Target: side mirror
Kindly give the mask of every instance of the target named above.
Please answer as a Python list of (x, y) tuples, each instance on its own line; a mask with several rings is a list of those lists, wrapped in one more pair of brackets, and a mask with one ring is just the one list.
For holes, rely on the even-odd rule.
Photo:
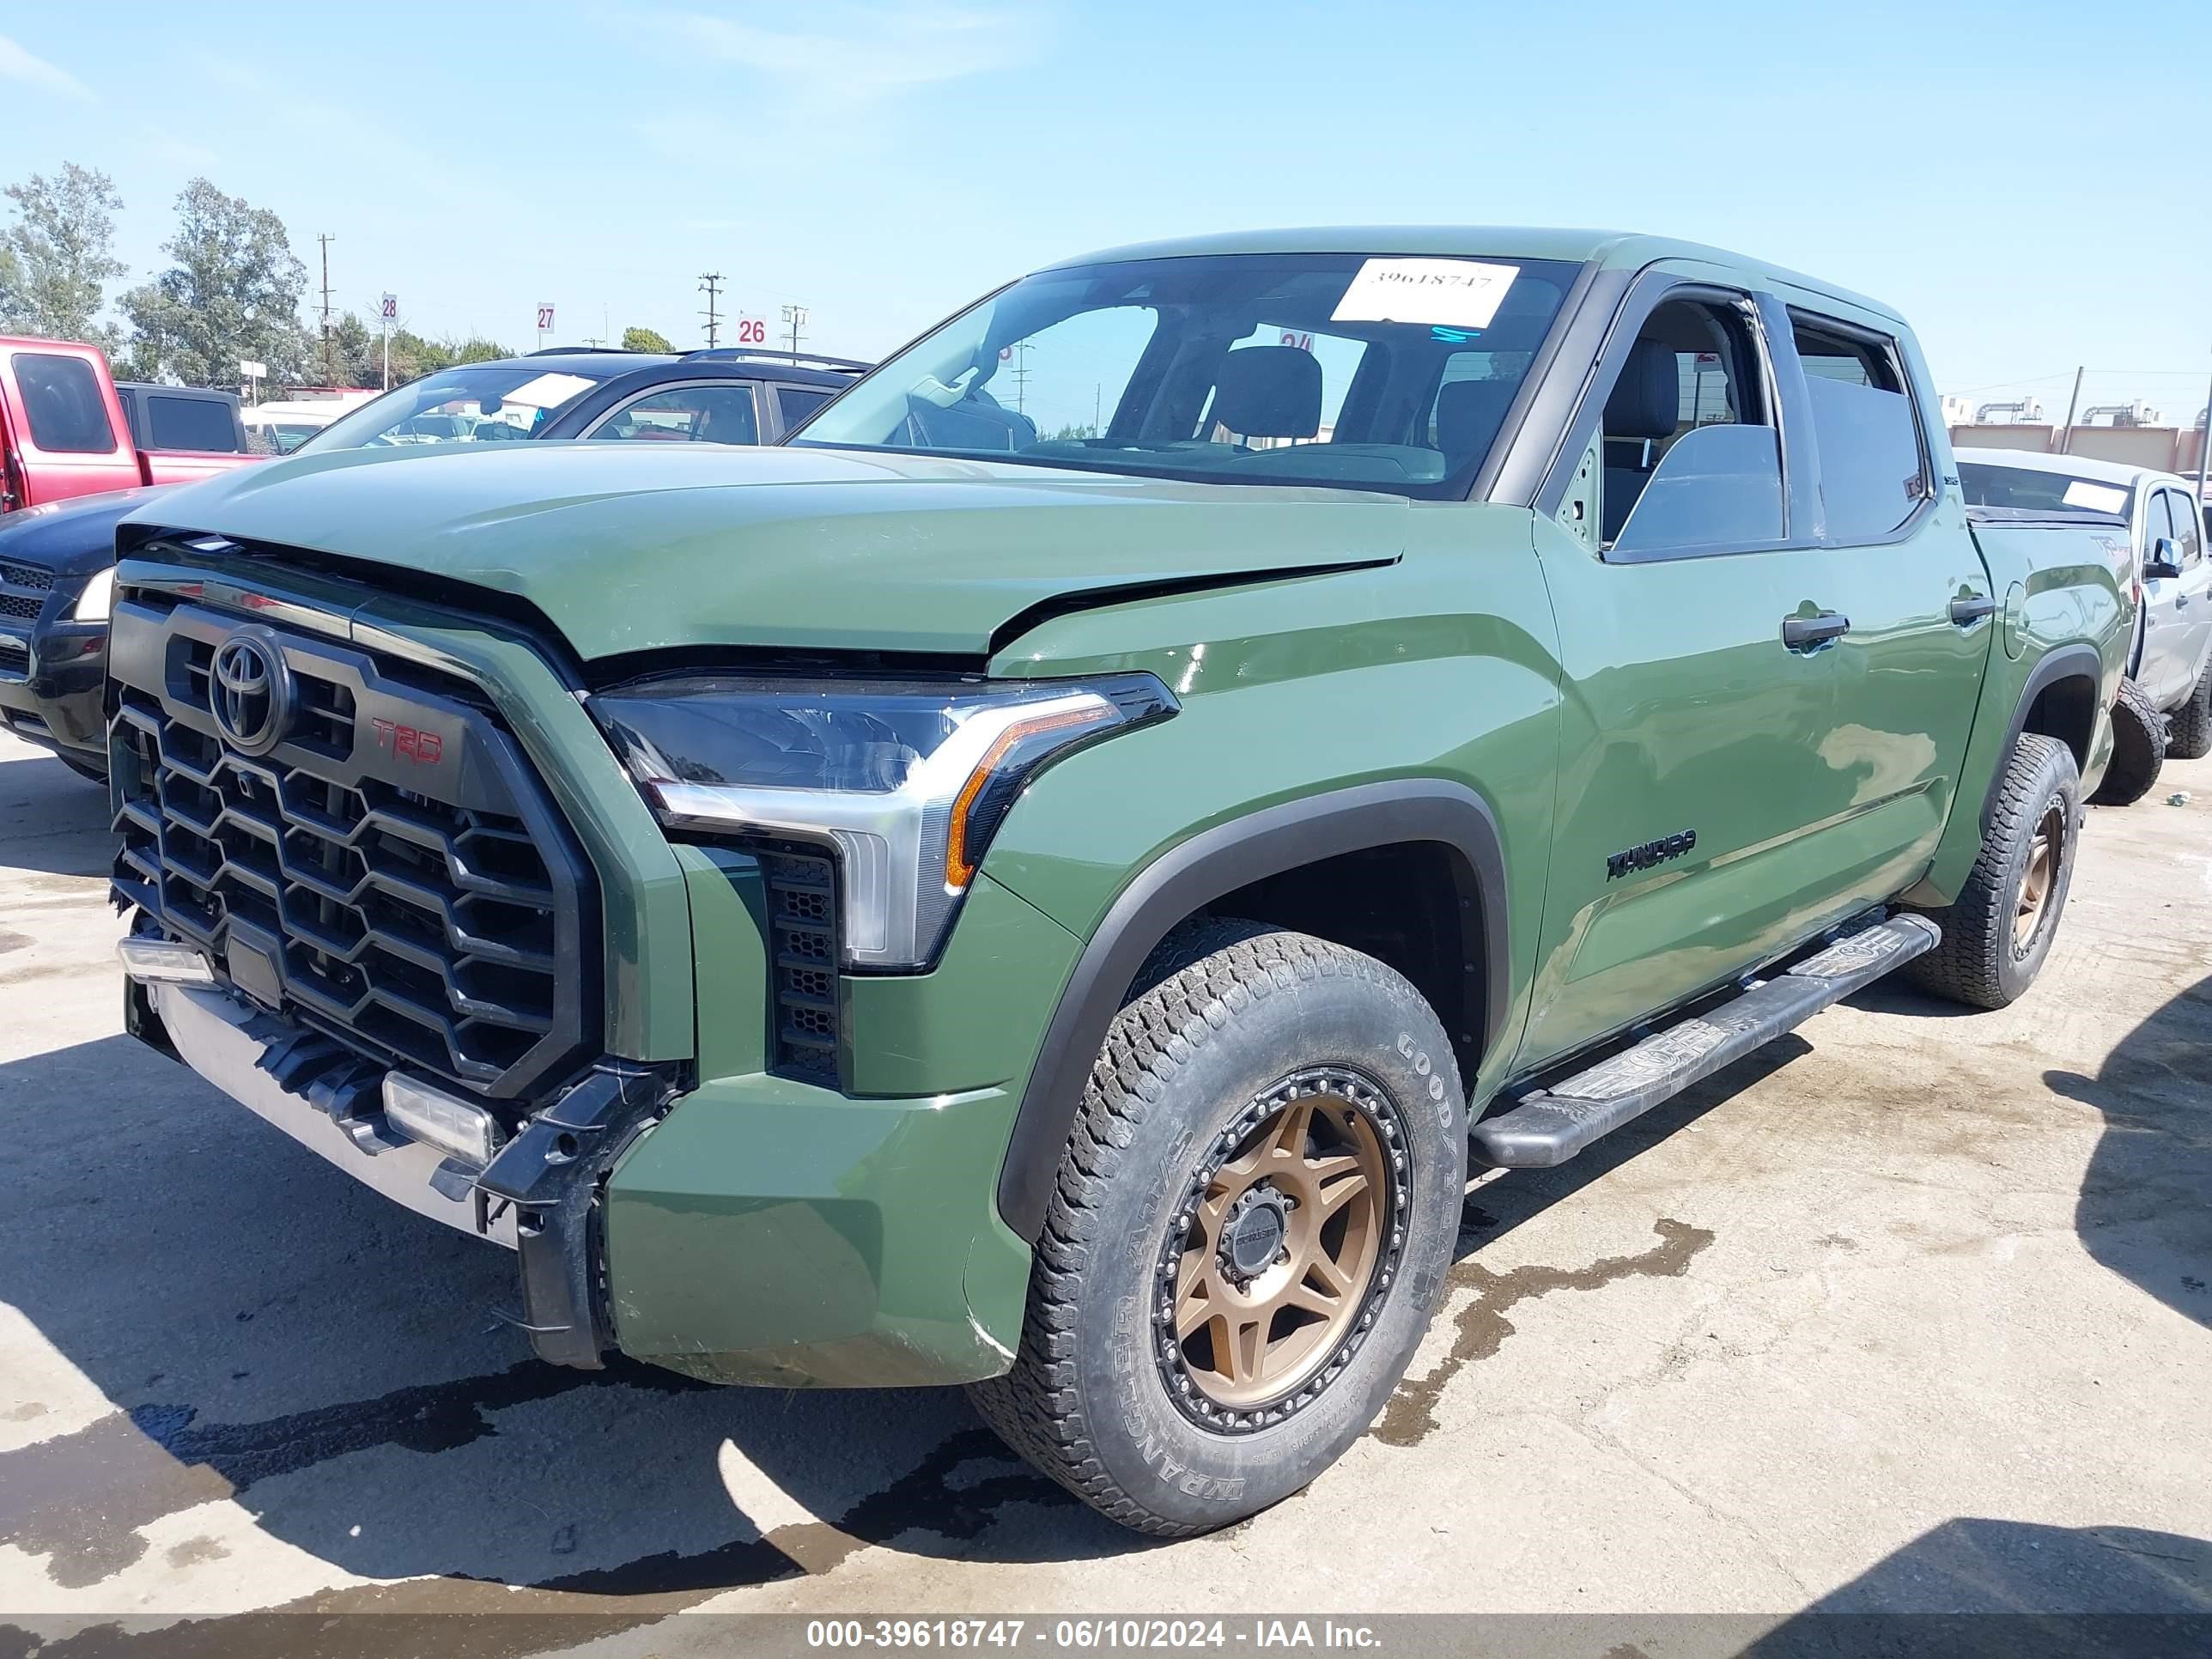
[(2179, 550), (2175, 542), (2172, 538), (2160, 537), (2155, 539), (2143, 568), (2143, 574), (2146, 579), (2178, 579), (2181, 574)]

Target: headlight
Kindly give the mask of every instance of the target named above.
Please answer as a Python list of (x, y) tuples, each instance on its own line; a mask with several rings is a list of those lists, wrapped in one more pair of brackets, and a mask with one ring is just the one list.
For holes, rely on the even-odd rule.
[(926, 967), (933, 958), (992, 836), (1025, 783), (1048, 763), (1091, 741), (1177, 712), (1172, 695), (1152, 675), (1136, 674), (1075, 682), (806, 681), (702, 674), (648, 681), (591, 696), (589, 708), (666, 828), (724, 836), (800, 838), (833, 844), (840, 872), (842, 952), (848, 967), (884, 969)]
[(115, 568), (111, 566), (94, 574), (89, 580), (75, 604), (71, 613), (73, 619), (79, 621), (103, 621), (110, 617), (115, 580)]

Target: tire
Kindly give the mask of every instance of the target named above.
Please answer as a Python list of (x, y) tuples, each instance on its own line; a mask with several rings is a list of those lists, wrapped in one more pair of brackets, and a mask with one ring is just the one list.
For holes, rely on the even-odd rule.
[[(979, 1412), (1015, 1451), (1106, 1516), (1163, 1538), (1194, 1535), (1237, 1522), (1305, 1487), (1364, 1431), (1402, 1376), (1439, 1301), (1462, 1209), (1467, 1152), (1465, 1098), (1448, 1037), (1429, 1006), (1406, 980), (1376, 960), (1319, 939), (1245, 922), (1209, 922), (1180, 932), (1156, 953), (1094, 1063), (1037, 1247), (1020, 1351), (1009, 1373), (969, 1389)], [(1316, 1241), (1365, 1239), (1366, 1264), (1326, 1316), (1292, 1307), (1237, 1327), (1206, 1318), (1179, 1344), (1157, 1319), (1183, 1308), (1246, 1311), (1270, 1285), (1314, 1283), (1304, 1265), (1322, 1244), (1296, 1242), (1294, 1225), (1314, 1225)], [(1360, 1172), (1381, 1176), (1358, 1199), (1322, 1210), (1314, 1151), (1341, 1163), (1351, 1132)], [(1229, 1389), (1218, 1336), (1234, 1351), (1248, 1329), (1264, 1358), (1242, 1404), (1216, 1403)], [(1269, 1158), (1316, 1173), (1307, 1203), (1285, 1203), (1272, 1173), (1229, 1200), (1243, 1166), (1270, 1170)], [(1295, 1356), (1272, 1381), (1265, 1368), (1280, 1352)], [(1271, 1149), (1277, 1133), (1300, 1155)]]
[[(2010, 1005), (2031, 987), (2051, 949), (2069, 887), (2082, 815), (2077, 769), (2070, 750), (2056, 739), (2027, 733), (2018, 738), (2002, 775), (1979, 854), (1954, 904), (1929, 914), (1943, 930), (1941, 944), (1908, 965), (1906, 971), (1923, 988), (1948, 1000), (1990, 1011)], [(2031, 930), (2023, 939), (2017, 928), (2040, 833), (2051, 842)]]
[(2142, 686), (2133, 679), (2123, 678), (2112, 710), (2114, 750), (2109, 766), (2089, 802), (2098, 805), (2124, 806), (2141, 799), (2155, 785), (2167, 748), (2165, 717)]
[(2167, 754), (2169, 757), (2187, 760), (2199, 759), (2212, 752), (2212, 665), (2208, 665), (2183, 704), (2171, 714)]

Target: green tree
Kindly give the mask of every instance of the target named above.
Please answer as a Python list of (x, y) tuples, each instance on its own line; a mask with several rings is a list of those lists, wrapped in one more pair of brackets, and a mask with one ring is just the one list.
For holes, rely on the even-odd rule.
[(665, 337), (649, 328), (633, 326), (625, 329), (621, 343), (624, 350), (665, 354), (672, 354), (676, 349)]
[(107, 175), (67, 161), (52, 180), (34, 173), (27, 182), (9, 186), (4, 195), (15, 204), (15, 220), (0, 236), (0, 331), (90, 342), (113, 354), (119, 337), (112, 325), (99, 323), (107, 283), (125, 274), (128, 267), (112, 257), (113, 214), (123, 206)]
[(177, 263), (151, 283), (126, 293), (120, 305), (133, 330), (131, 368), (138, 376), (197, 386), (235, 385), (241, 358), (264, 362), (272, 383), (322, 381), (318, 345), (301, 323), (298, 308), (307, 286), (307, 270), (292, 252), (283, 225), (275, 214), (222, 193), (203, 177), (191, 180), (178, 198), (179, 229), (162, 249)]

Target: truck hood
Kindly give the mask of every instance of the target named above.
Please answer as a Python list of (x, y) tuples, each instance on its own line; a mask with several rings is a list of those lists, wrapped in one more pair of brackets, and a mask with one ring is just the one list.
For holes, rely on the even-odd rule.
[(117, 526), (125, 516), (160, 497), (173, 493), (176, 486), (165, 484), (101, 492), (17, 509), (0, 515), (0, 559), (21, 559), (62, 576), (82, 575), (107, 567), (114, 562)]
[(1020, 631), (1021, 619), (1142, 592), (1255, 580), (1395, 560), (1406, 538), (1406, 499), (1344, 490), (1188, 483), (1033, 466), (834, 449), (531, 441), (484, 450), (330, 452), (237, 471), (181, 490), (131, 517), (131, 525), (223, 536), (270, 551), (300, 548), (391, 570), (369, 580), (404, 595), (416, 571), (501, 592), (534, 606), (586, 660), (643, 650), (717, 646), (886, 651), (982, 657)]

